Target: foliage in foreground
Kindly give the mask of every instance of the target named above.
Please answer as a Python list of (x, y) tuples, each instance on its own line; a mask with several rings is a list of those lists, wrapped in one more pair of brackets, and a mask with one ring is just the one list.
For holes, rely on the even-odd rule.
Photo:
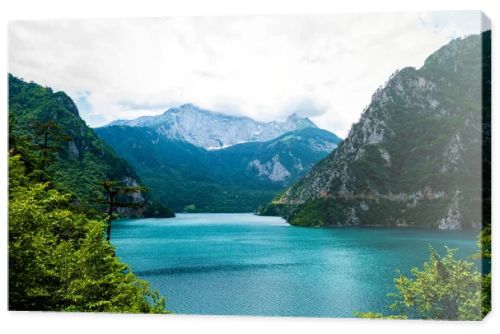
[(401, 274), (395, 280), (395, 285), (398, 292), (392, 295), (395, 299), (390, 308), (397, 314), (388, 316), (378, 313), (357, 313), (356, 317), (369, 318), (430, 319), (455, 320), (480, 320), (489, 312), (489, 308), (484, 303), (486, 298), (482, 292), (484, 288), (482, 281), (483, 277), (480, 272), (476, 270), (473, 262), (455, 259), (455, 250), (448, 248), (445, 256), (440, 256), (432, 247), (430, 259), (424, 263), (422, 269), (412, 268), (412, 277), (407, 277)]
[[(491, 243), (491, 225), (489, 224), (482, 229), (477, 242), (479, 250), (472, 258), (476, 259), (481, 260), (483, 265), (482, 288), (482, 314), (484, 318), (491, 310)], [(483, 212), (487, 212), (483, 208)]]
[(83, 311), (161, 313), (165, 312), (165, 300), (157, 292), (150, 289), (147, 283), (137, 278), (115, 257), (113, 248), (104, 238), (104, 222), (90, 219), (87, 216), (70, 211), (70, 194), (63, 194), (51, 188), (49, 183), (34, 182), (26, 174), (24, 164), (20, 155), (9, 156), (9, 309), (17, 310)]

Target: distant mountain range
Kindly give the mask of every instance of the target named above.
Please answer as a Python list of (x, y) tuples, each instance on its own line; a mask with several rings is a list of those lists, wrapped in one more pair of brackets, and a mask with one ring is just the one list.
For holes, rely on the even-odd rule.
[(155, 116), (145, 116), (132, 120), (116, 120), (106, 126), (121, 126), (140, 127), (153, 129), (159, 134), (166, 138), (181, 140), (206, 149), (219, 149), (241, 143), (271, 140), (287, 132), (316, 127), (316, 125), (307, 118), (302, 118), (293, 113), (283, 122), (259, 122), (247, 117), (227, 115), (203, 109), (191, 104), (185, 104), (178, 107), (169, 109), (161, 115)]
[(333, 153), (316, 165), (301, 179), (260, 210), (260, 214), (275, 214), (283, 216), (292, 224), (310, 226), (347, 225), (414, 226), (448, 229), (480, 228), (484, 220), (488, 223), (490, 185), (489, 181), (491, 158), (489, 148), (491, 144), (491, 31), (482, 34), (454, 40), (431, 55), (420, 69), (405, 68), (393, 74), (387, 83), (373, 95), (372, 101), (357, 123), (352, 126), (348, 136)]
[(178, 212), (248, 212), (260, 207), (258, 213), (284, 216), (291, 224), (305, 226), (358, 225), (433, 227), (441, 229), (479, 228), (489, 213), (491, 165), (491, 31), (482, 34), (454, 40), (431, 55), (420, 69), (405, 68), (393, 74), (385, 85), (374, 93), (371, 103), (343, 141), (334, 134), (319, 128), (307, 118), (292, 115), (282, 122), (259, 122), (246, 117), (231, 116), (202, 109), (191, 104), (169, 109), (162, 115), (115, 121), (101, 128), (90, 129), (80, 117), (75, 104), (67, 95), (9, 75), (9, 137), (11, 146), (21, 150), (25, 147), (40, 160), (45, 153), (34, 149), (43, 141), (36, 125), (52, 122), (69, 139), (54, 146), (53, 159), (46, 169), (55, 188), (73, 194), (73, 203), (87, 210), (97, 210), (102, 196), (101, 180), (118, 180), (128, 185), (145, 185), (150, 192), (137, 192), (133, 195), (148, 202), (145, 209), (135, 214), (151, 216), (171, 216), (169, 207)]
[(129, 186), (144, 185), (149, 191), (134, 193), (134, 199), (146, 200), (146, 206), (137, 212), (130, 211), (121, 213), (129, 215), (169, 217), (173, 215), (172, 208), (176, 211), (217, 212), (249, 212), (272, 199), (276, 194), (304, 174), (317, 162), (333, 151), (342, 140), (330, 132), (318, 128), (308, 119), (292, 115), (282, 122), (258, 122), (247, 117), (230, 116), (202, 109), (190, 104), (167, 110), (163, 115), (148, 117), (127, 121), (116, 121), (107, 126), (96, 129), (89, 128), (81, 118), (74, 102), (63, 92), (54, 92), (50, 89), (9, 75), (9, 102), (10, 142), (18, 148), (24, 145), (33, 146), (33, 142), (41, 140), (36, 132), (36, 125), (51, 122), (69, 141), (56, 144), (61, 146), (54, 155), (54, 160), (47, 168), (55, 187), (61, 191), (73, 194), (75, 204), (85, 210), (99, 210), (103, 194), (100, 183), (104, 180), (120, 181)]
[(317, 162), (329, 154), (342, 140), (326, 130), (319, 129), (310, 119), (292, 115), (283, 122), (258, 122), (247, 117), (230, 116), (202, 109), (189, 103), (176, 108), (171, 108), (161, 115), (144, 117), (127, 121), (115, 121), (106, 126), (95, 129), (96, 133), (134, 167), (141, 178), (150, 189), (152, 196), (169, 205), (177, 211), (216, 212), (244, 212), (253, 211), (260, 205), (270, 200), (285, 187), (304, 174)]

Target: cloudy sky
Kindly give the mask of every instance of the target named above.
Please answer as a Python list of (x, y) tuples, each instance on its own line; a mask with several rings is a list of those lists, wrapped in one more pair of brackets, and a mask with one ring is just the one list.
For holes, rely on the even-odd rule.
[(15, 75), (68, 93), (78, 105), (81, 115), (91, 127), (100, 126), (116, 119), (127, 119), (162, 113), (170, 107), (191, 102), (207, 109), (235, 115), (245, 115), (261, 121), (281, 120), (293, 112), (309, 117), (319, 126), (344, 137), (370, 101), (372, 94), (396, 70), (408, 66), (420, 67), (427, 56), (455, 37), (477, 33), (482, 29), (479, 12), (448, 12), (418, 13), (407, 13), (311, 15), (305, 16), (215, 17), (46, 21), (14, 21), (9, 24), (9, 71)]

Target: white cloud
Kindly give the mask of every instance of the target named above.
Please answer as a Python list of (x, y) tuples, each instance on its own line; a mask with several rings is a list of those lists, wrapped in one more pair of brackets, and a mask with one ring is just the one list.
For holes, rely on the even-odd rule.
[(426, 57), (453, 38), (480, 32), (480, 14), (476, 12), (449, 12), (413, 13), (345, 14), (327, 15), (242, 17), (194, 17), (176, 18), (45, 21), (13, 21), (9, 27), (9, 69), (13, 74), (68, 93), (77, 102), (83, 118), (92, 126), (98, 126), (118, 118), (128, 119), (161, 113), (169, 107), (189, 102), (210, 109), (232, 114), (244, 115), (263, 121), (282, 119), (293, 112), (308, 116), (320, 126), (343, 136), (368, 104), (373, 93), (396, 70), (406, 66), (421, 66)]

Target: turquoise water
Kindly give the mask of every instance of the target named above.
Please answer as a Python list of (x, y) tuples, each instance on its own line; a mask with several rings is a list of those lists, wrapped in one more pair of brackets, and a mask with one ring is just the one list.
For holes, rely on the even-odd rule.
[(175, 313), (200, 314), (339, 317), (352, 317), (355, 311), (387, 312), (386, 306), (392, 301), (386, 294), (394, 291), (393, 279), (398, 268), (405, 273), (427, 259), (429, 243), (441, 253), (444, 245), (460, 249), (459, 256), (466, 257), (476, 251), (475, 234), (468, 232), (449, 232), (398, 228), (303, 228), (290, 226), (278, 217), (261, 217), (250, 214), (180, 214), (174, 219), (144, 219), (116, 221), (113, 226), (112, 242), (117, 248), (117, 255), (131, 266), (132, 270), (167, 297), (167, 308)]

